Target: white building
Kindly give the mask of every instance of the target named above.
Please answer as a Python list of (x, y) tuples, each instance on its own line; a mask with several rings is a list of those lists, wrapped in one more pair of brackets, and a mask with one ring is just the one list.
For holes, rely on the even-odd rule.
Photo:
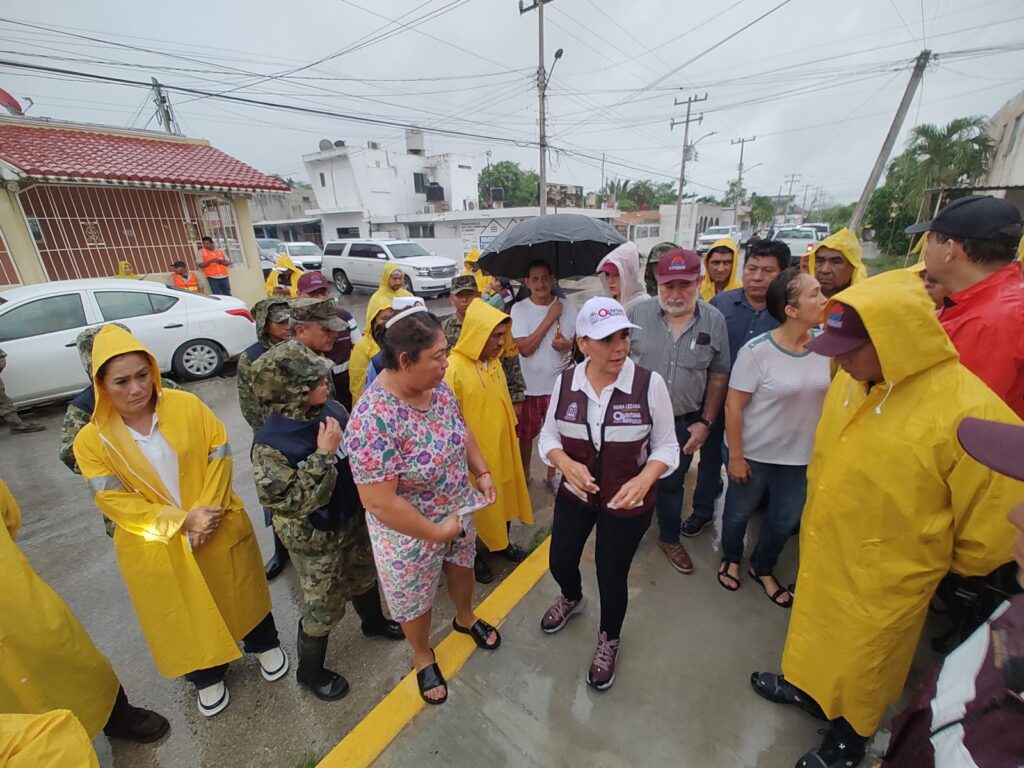
[(991, 162), (987, 178), (984, 183), (987, 193), (1004, 197), (1024, 211), (1024, 90), (1004, 105), (989, 121), (988, 132), (996, 142), (996, 151)]

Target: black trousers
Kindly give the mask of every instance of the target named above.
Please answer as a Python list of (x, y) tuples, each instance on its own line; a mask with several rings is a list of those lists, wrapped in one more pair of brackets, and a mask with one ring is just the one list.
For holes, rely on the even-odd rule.
[[(255, 654), (270, 650), (280, 645), (278, 634), (272, 613), (268, 613), (243, 639), (243, 648), (246, 653)], [(198, 670), (185, 674), (185, 679), (192, 683), (197, 690), (202, 689), (223, 681), (229, 664), (223, 664), (214, 667)]]
[(612, 640), (619, 638), (628, 603), (628, 574), (636, 551), (653, 518), (653, 509), (641, 515), (630, 518), (615, 517), (602, 509), (597, 509), (569, 500), (559, 495), (555, 502), (550, 551), (549, 565), (551, 573), (567, 599), (578, 600), (582, 595), (582, 585), (579, 564), (585, 544), (595, 526), (597, 530), (595, 551), (600, 600), (600, 628)]

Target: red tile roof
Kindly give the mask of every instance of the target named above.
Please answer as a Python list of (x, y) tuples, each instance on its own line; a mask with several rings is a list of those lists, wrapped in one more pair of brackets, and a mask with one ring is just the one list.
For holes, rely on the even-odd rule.
[(164, 187), (233, 190), (288, 190), (287, 186), (275, 178), (262, 173), (207, 144), (180, 140), (136, 137), (96, 131), (0, 123), (0, 158), (29, 177), (59, 180), (99, 181)]

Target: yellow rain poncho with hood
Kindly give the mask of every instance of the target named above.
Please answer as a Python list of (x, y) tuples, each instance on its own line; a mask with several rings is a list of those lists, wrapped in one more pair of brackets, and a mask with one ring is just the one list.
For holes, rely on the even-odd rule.
[(833, 298), (858, 310), (878, 354), (885, 379), (869, 389), (842, 370), (835, 376), (825, 399), (807, 475), (807, 497), (800, 528), (800, 559), (796, 593), (782, 663), (784, 678), (817, 700), (829, 719), (844, 717), (863, 737), (875, 733), (887, 706), (900, 698), (934, 590), (946, 572), (982, 576), (1012, 559), (1014, 530), (1006, 519), (1007, 510), (1024, 499), (1024, 484), (994, 473), (968, 456), (956, 440), (956, 428), (964, 416), (1018, 424), (1018, 418), (980, 379), (963, 367), (916, 275), (897, 269), (844, 290)]
[(81, 722), (69, 710), (54, 710), (38, 715), (16, 714), (0, 714), (0, 764), (6, 768), (99, 768), (99, 762)]
[(287, 273), (288, 293), (289, 298), (297, 298), (299, 294), (298, 287), (298, 282), (304, 271), (295, 265), (292, 259), (287, 254), (283, 254), (277, 260), (274, 268), (270, 270), (265, 282), (265, 290), (268, 296), (273, 297), (280, 295), (274, 292), (279, 287), (284, 287), (280, 280), (282, 274)]
[(373, 293), (370, 298), (370, 304), (376, 299), (384, 300), (387, 306), (390, 306), (392, 300), (396, 297), (410, 297), (414, 295), (404, 288), (392, 289), (389, 284), (389, 280), (395, 272), (404, 273), (399, 266), (387, 265), (381, 273), (378, 290)]
[[(353, 406), (365, 389), (368, 370), (372, 358), (380, 352), (380, 348), (373, 336), (373, 321), (380, 312), (391, 307), (391, 299), (386, 297), (379, 291), (372, 295), (368, 303), (365, 323), (362, 335), (358, 342), (353, 346), (349, 363), (350, 389)], [(397, 295), (412, 295), (405, 291), (401, 291)]]
[[(119, 689), (119, 682), (106, 657), (101, 654), (64, 601), (35, 571), (14, 542), (20, 523), (20, 508), (6, 484), (0, 479), (0, 571), (3, 575), (3, 588), (0, 592), (0, 713), (42, 714), (55, 709), (71, 709), (92, 740), (107, 723)], [(3, 738), (0, 734), (0, 759), (4, 755)]]
[[(271, 603), (261, 555), (248, 515), (232, 488), (232, 457), (225, 427), (198, 397), (183, 391), (162, 391), (156, 360), (136, 338), (115, 326), (106, 326), (94, 340), (93, 363), (96, 405), (91, 422), (78, 434), (74, 447), (77, 462), (100, 511), (118, 525), (113, 539), (119, 567), (158, 671), (168, 678), (226, 663), (242, 657), (237, 643), (270, 612)], [(180, 481), (180, 505), (134, 441), (127, 427), (98, 382), (98, 373), (105, 362), (127, 352), (141, 352), (149, 358), (155, 385), (157, 427), (177, 455)], [(192, 551), (182, 525), (188, 511), (198, 507), (222, 507), (225, 511), (218, 528), (203, 545)]]
[(606, 264), (613, 264), (619, 272), (620, 292), (619, 303), (626, 309), (647, 297), (646, 289), (641, 275), (639, 250), (634, 242), (627, 242), (618, 246), (599, 262), (597, 270), (601, 275), (602, 283), (607, 294), (607, 283), (601, 268)]
[(732, 253), (733, 257), (731, 271), (728, 282), (723, 291), (742, 287), (742, 283), (739, 277), (739, 250), (737, 244), (730, 238), (723, 238), (714, 242), (708, 250), (704, 258), (704, 272), (700, 287), (700, 296), (705, 302), (709, 302), (716, 294), (716, 287), (710, 276), (708, 268), (708, 260), (715, 249), (724, 247), (729, 249)]
[(459, 401), (468, 429), (473, 435), (484, 457), (497, 491), (496, 503), (474, 513), (478, 536), (491, 552), (500, 551), (509, 545), (506, 523), (515, 520), (533, 524), (532, 508), (515, 431), (516, 419), (499, 356), (486, 361), (479, 359), (489, 336), (499, 324), (509, 320), (509, 316), (480, 299), (474, 299), (467, 310), (461, 333), (450, 355), (445, 378)]
[(815, 272), (815, 263), (817, 251), (823, 247), (839, 251), (843, 256), (853, 267), (853, 273), (851, 279), (851, 286), (855, 285), (868, 278), (867, 271), (862, 259), (862, 247), (856, 235), (849, 229), (844, 227), (815, 245), (810, 252), (808, 259), (808, 272), (813, 276)]
[(490, 282), (490, 277), (484, 274), (482, 270), (476, 265), (481, 255), (479, 248), (474, 248), (464, 257), (464, 268), (462, 274), (470, 274), (474, 275), (477, 289), (482, 295), (488, 293)]

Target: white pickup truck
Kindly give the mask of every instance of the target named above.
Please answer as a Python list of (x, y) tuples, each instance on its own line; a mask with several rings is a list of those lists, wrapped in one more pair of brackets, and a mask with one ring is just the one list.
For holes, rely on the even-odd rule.
[(804, 257), (819, 242), (818, 233), (815, 229), (809, 228), (784, 227), (777, 231), (773, 239), (784, 242), (789, 247), (794, 264)]
[(450, 291), (452, 280), (458, 272), (458, 265), (450, 259), (433, 255), (417, 243), (401, 240), (352, 240), (333, 240), (325, 244), (321, 270), (322, 274), (334, 284), (339, 293), (350, 294), (355, 286), (374, 289), (379, 287), (381, 275), (386, 266), (398, 266), (405, 275), (405, 288), (416, 295), (437, 295)]

